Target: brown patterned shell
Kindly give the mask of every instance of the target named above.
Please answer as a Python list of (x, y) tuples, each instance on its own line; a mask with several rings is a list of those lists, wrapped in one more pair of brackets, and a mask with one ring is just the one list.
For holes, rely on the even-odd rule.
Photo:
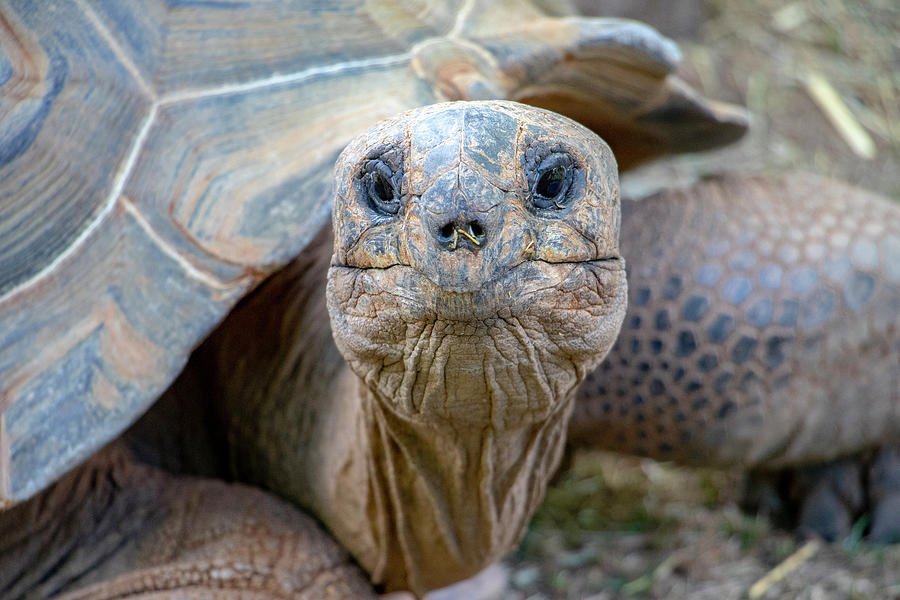
[(329, 217), (332, 162), (348, 139), (375, 121), (411, 107), (448, 99), (513, 98), (568, 112), (606, 135), (626, 165), (659, 153), (719, 145), (739, 137), (747, 124), (742, 112), (705, 101), (671, 75), (678, 58), (677, 48), (650, 28), (633, 22), (583, 18), (549, 18), (527, 1), (348, 0), (228, 1), (12, 0), (0, 5), (0, 506), (27, 499), (117, 435), (146, 409), (180, 371), (191, 351), (253, 285), (300, 252)]

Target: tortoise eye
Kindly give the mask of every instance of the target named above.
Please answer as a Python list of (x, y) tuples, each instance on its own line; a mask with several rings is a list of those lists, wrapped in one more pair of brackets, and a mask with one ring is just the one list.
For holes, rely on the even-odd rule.
[(569, 193), (573, 180), (573, 165), (571, 157), (567, 153), (555, 152), (545, 158), (536, 169), (534, 183), (532, 187), (532, 202), (537, 208), (546, 209), (563, 209), (569, 200)]
[(373, 174), (373, 190), (378, 199), (384, 203), (388, 203), (392, 201), (394, 197), (392, 186), (381, 173), (377, 172)]
[(398, 214), (401, 205), (399, 197), (399, 192), (395, 183), (395, 176), (388, 165), (382, 161), (378, 159), (367, 161), (362, 174), (363, 188), (367, 197), (369, 205), (375, 212), (383, 216), (393, 216)]
[(544, 172), (539, 179), (535, 189), (537, 194), (546, 198), (555, 198), (561, 190), (564, 182), (566, 172), (564, 167), (558, 166), (551, 170)]

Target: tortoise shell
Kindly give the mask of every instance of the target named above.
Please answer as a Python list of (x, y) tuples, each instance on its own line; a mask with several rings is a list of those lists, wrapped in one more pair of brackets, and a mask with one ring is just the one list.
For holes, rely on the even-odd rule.
[(13, 0), (0, 7), (0, 507), (29, 498), (119, 434), (151, 404), (179, 373), (192, 350), (246, 292), (303, 250), (330, 215), (332, 163), (347, 140), (376, 121), (412, 107), (444, 100), (510, 98), (557, 110), (582, 121), (608, 140), (623, 168), (659, 154), (712, 147), (740, 138), (748, 122), (741, 110), (703, 100), (672, 73), (680, 57), (676, 46), (647, 26), (631, 21), (577, 17), (551, 18), (528, 2), (463, 2), (334, 0), (219, 2), (178, 0), (45, 2)]

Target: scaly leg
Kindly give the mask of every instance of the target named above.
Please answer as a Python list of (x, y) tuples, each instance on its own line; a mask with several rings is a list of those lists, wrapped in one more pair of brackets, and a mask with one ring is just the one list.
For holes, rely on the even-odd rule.
[(795, 525), (801, 533), (817, 535), (828, 541), (837, 541), (845, 538), (862, 515), (868, 513), (870, 518), (868, 540), (877, 543), (900, 543), (900, 448), (888, 447), (879, 450), (814, 466), (774, 471), (757, 471), (750, 474), (745, 507), (769, 515), (782, 524)]
[(171, 476), (161, 471), (132, 462), (127, 452), (115, 444), (35, 498), (0, 515), (0, 598), (57, 597), (67, 600), (92, 599), (177, 597), (182, 598), (309, 598), (375, 598), (362, 571), (352, 563), (347, 554), (309, 518), (290, 505), (258, 489), (206, 479)]

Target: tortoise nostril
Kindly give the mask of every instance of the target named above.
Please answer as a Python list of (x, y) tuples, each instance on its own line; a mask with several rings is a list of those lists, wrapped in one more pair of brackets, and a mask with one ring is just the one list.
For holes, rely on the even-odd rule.
[(461, 244), (473, 248), (478, 248), (485, 242), (486, 232), (483, 225), (477, 220), (468, 221), (460, 220), (453, 220), (445, 224), (436, 230), (436, 236), (439, 243), (446, 248), (450, 250), (454, 250)]
[(454, 222), (449, 222), (444, 225), (440, 228), (438, 237), (440, 241), (444, 242), (448, 242), (453, 239), (456, 226)]

